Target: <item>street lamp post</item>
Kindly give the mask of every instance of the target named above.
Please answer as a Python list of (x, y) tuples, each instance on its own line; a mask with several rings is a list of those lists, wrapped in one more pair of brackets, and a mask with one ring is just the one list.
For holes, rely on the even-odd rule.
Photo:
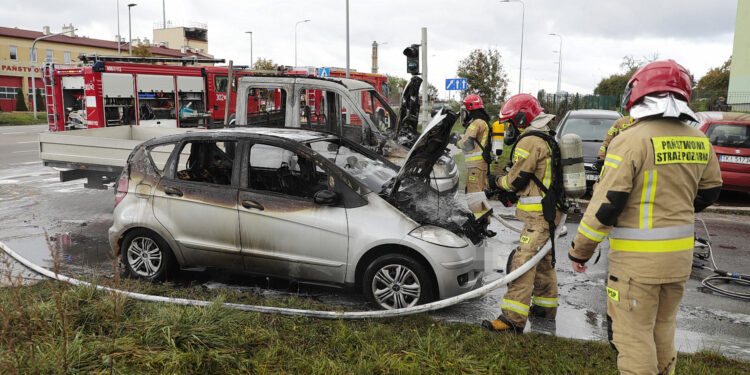
[(518, 93), (521, 94), (522, 80), (523, 56), (524, 29), (525, 15), (525, 4), (520, 0), (501, 0), (506, 3), (513, 2), (519, 2), (522, 6), (522, 16), (521, 39), (520, 62), (519, 67), (519, 84)]
[(562, 55), (562, 36), (558, 34), (554, 33), (550, 33), (549, 35), (551, 36), (555, 36), (559, 37), (560, 41), (559, 42), (559, 48), (558, 52), (559, 56), (558, 65), (557, 89), (557, 93), (561, 92), (561, 77)]
[(297, 63), (297, 30), (298, 30), (297, 26), (302, 23), (310, 22), (309, 18), (305, 20), (299, 21), (295, 23), (295, 38), (294, 49), (295, 47), (294, 56), (295, 54), (294, 61), (294, 65), (296, 69)]
[(346, 72), (346, 78), (350, 78), (350, 49), (349, 26), (349, 0), (346, 0), (346, 69), (345, 74)]
[[(36, 52), (36, 48), (35, 46), (38, 41), (60, 35), (67, 33), (69, 31), (64, 31), (54, 34), (47, 35), (37, 38), (33, 41), (31, 49), (31, 53), (34, 57), (30, 65), (31, 70), (30, 72), (32, 84), (32, 91), (33, 113), (35, 120), (37, 117), (36, 89), (35, 85), (34, 62), (38, 59), (38, 55)], [(72, 28), (71, 33), (77, 30)], [(49, 95), (46, 92), (45, 95)]]
[(119, 8), (119, 0), (117, 0), (117, 12), (116, 10), (117, 18), (117, 42), (118, 56), (122, 55), (121, 54), (121, 42), (120, 27)]
[(132, 56), (132, 38), (131, 9), (133, 7), (138, 5), (134, 3), (130, 3), (129, 5), (128, 3), (128, 9), (129, 29), (129, 38), (128, 42), (129, 46), (129, 55)]
[(253, 32), (251, 31), (244, 32), (250, 35), (250, 50), (251, 56), (250, 65), (250, 69), (253, 69), (253, 38), (252, 40)]

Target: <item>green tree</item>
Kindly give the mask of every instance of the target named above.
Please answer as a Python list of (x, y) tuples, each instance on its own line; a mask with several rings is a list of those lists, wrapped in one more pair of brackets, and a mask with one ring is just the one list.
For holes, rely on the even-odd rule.
[(397, 103), (400, 99), (400, 90), (398, 89), (402, 89), (407, 85), (407, 80), (403, 78), (398, 76), (390, 75), (386, 74), (389, 93), (389, 100)]
[(37, 88), (35, 98), (38, 111), (39, 110), (45, 110), (46, 112), (46, 104), (42, 95), (42, 89)]
[(25, 95), (22, 88), (18, 88), (16, 96), (16, 106), (15, 110), (18, 111), (28, 111), (28, 109), (25, 102)]
[(645, 56), (640, 59), (636, 59), (631, 55), (624, 56), (620, 64), (621, 72), (613, 74), (606, 78), (602, 79), (594, 90), (594, 95), (603, 95), (619, 97), (623, 95), (625, 87), (627, 83), (637, 69), (651, 62), (657, 61), (659, 57), (658, 53), (654, 53), (648, 56)]
[(259, 57), (253, 65), (253, 69), (256, 70), (276, 70), (278, 66), (278, 64), (274, 63), (271, 59), (267, 59), (261, 58)]
[(470, 52), (469, 56), (460, 61), (457, 71), (457, 77), (467, 78), (468, 88), (463, 95), (474, 94), (480, 95), (487, 107), (487, 104), (497, 106), (499, 102), (504, 101), (507, 94), (507, 76), (504, 70), (499, 50), (490, 48), (486, 50), (476, 49)]
[(133, 56), (144, 57), (149, 57), (153, 56), (153, 55), (146, 45), (142, 44), (137, 46), (132, 49), (132, 54)]
[(729, 80), (731, 61), (731, 57), (719, 67), (716, 67), (708, 71), (698, 82), (694, 90), (695, 94), (692, 96), (696, 99), (707, 99), (711, 102), (720, 96), (726, 97), (728, 92)]

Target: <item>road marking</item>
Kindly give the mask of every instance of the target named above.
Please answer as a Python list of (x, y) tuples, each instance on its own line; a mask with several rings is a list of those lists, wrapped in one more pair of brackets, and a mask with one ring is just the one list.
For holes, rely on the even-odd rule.
[(16, 142), (16, 144), (23, 144), (36, 143), (39, 141), (26, 141), (22, 142)]
[(23, 151), (14, 151), (11, 153), (23, 153), (34, 152), (38, 152), (38, 150), (25, 150)]
[(25, 132), (6, 132), (4, 133), (0, 133), (0, 135), (4, 135), (21, 134), (25, 134)]

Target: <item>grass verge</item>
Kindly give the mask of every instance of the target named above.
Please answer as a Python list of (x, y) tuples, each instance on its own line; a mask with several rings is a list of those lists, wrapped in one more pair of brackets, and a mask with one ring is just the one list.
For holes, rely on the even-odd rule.
[(37, 112), (37, 119), (34, 119), (33, 113), (29, 112), (0, 112), (0, 125), (6, 126), (11, 125), (24, 125), (43, 124), (47, 122), (46, 112)]
[[(447, 324), (424, 315), (380, 320), (352, 321), (333, 321), (242, 312), (223, 308), (217, 304), (204, 308), (142, 302), (124, 299), (86, 287), (73, 287), (48, 281), (31, 286), (0, 288), (0, 373), (295, 373), (318, 374), (345, 373), (517, 373), (551, 374), (570, 373), (602, 374), (616, 373), (615, 352), (605, 343), (573, 340), (534, 334), (516, 336), (492, 333), (468, 324)], [(218, 302), (269, 303), (267, 299), (252, 293), (240, 293), (224, 289), (208, 290), (199, 286), (180, 288), (122, 280), (118, 286), (132, 290), (170, 296), (206, 299)], [(750, 363), (726, 358), (714, 352), (679, 355), (677, 372), (681, 374), (725, 374), (750, 373)], [(275, 305), (302, 308), (327, 308), (319, 303), (294, 297), (269, 301)]]

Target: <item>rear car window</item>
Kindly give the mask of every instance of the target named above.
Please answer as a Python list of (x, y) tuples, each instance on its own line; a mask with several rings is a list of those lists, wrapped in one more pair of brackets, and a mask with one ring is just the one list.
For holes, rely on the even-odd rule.
[(150, 158), (157, 172), (161, 175), (163, 175), (165, 166), (167, 162), (169, 157), (176, 146), (176, 143), (165, 144), (159, 145), (152, 147), (148, 150)]
[(746, 125), (726, 124), (711, 124), (707, 132), (710, 141), (713, 145), (725, 147), (750, 148), (750, 126)]
[(561, 136), (567, 134), (576, 134), (580, 136), (583, 141), (593, 141), (600, 142), (604, 140), (608, 131), (614, 123), (615, 119), (609, 118), (568, 118), (563, 126)]

